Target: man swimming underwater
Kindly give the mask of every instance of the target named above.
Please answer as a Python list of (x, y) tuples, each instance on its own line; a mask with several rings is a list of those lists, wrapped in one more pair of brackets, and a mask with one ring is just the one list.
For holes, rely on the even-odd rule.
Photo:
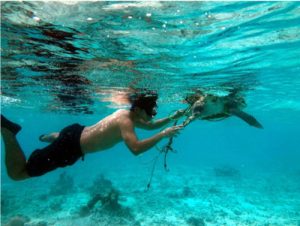
[(187, 115), (190, 115), (183, 124), (184, 126), (188, 124), (195, 119), (199, 119), (212, 121), (221, 120), (227, 118), (231, 116), (235, 116), (241, 119), (251, 126), (258, 128), (264, 128), (254, 117), (247, 113), (242, 110), (246, 107), (246, 103), (243, 97), (240, 96), (237, 91), (234, 90), (227, 95), (223, 96), (219, 96), (202, 92), (201, 90), (197, 90), (196, 92), (186, 97), (185, 100), (190, 106)]
[(147, 139), (139, 140), (134, 130), (136, 127), (148, 130), (157, 129), (164, 126), (183, 115), (182, 111), (175, 112), (172, 116), (154, 121), (151, 120), (156, 114), (156, 103), (158, 96), (155, 92), (149, 91), (135, 92), (129, 99), (131, 104), (130, 110), (119, 110), (101, 120), (95, 124), (87, 127), (78, 124), (74, 124), (66, 127), (58, 133), (53, 133), (41, 136), (39, 140), (52, 143), (42, 149), (38, 149), (33, 152), (27, 160), (16, 138), (17, 133), (21, 130), (21, 126), (10, 121), (1, 115), (1, 131), (4, 142), (6, 154), (5, 157), (5, 163), (9, 177), (14, 180), (22, 180), (37, 176), (40, 176), (59, 167), (63, 167), (74, 164), (77, 160), (81, 158), (86, 154), (106, 150), (123, 141), (134, 155), (138, 155), (145, 152), (151, 148), (164, 138), (176, 135), (183, 126), (175, 126), (169, 127)]

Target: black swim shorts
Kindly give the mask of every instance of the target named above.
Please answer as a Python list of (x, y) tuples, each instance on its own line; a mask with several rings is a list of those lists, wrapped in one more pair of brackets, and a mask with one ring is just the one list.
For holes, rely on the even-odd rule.
[(60, 133), (58, 138), (54, 140), (51, 144), (42, 149), (38, 149), (33, 152), (29, 158), (26, 165), (27, 173), (32, 177), (36, 176), (40, 176), (59, 167), (63, 167), (74, 164), (79, 158), (83, 156), (83, 154), (81, 150), (80, 141), (81, 134), (84, 128), (85, 127), (78, 124), (74, 124), (64, 128)]

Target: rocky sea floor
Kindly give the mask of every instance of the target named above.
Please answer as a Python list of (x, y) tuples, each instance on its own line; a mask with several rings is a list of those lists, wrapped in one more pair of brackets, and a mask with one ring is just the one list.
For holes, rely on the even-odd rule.
[(84, 226), (101, 225), (127, 225), (134, 226), (143, 225), (152, 226), (165, 225), (172, 226), (178, 225), (182, 226), (223, 225), (276, 225), (280, 226), (285, 225), (300, 226), (300, 172), (288, 175), (281, 173), (267, 173), (247, 174), (233, 168), (221, 166), (216, 168), (196, 169), (185, 167), (178, 167), (168, 172), (161, 170), (156, 171), (149, 190), (147, 190), (148, 175), (135, 174), (130, 171), (110, 171), (109, 173), (96, 175), (90, 180), (76, 180), (72, 173), (62, 170), (50, 179), (46, 177), (20, 182), (2, 182), (1, 211), (1, 224), (9, 226), (68, 226), (79, 225)]

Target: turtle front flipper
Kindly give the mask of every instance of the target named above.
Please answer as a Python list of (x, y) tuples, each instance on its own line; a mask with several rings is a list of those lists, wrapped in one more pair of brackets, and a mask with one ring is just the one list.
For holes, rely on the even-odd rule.
[(251, 126), (253, 126), (257, 128), (263, 129), (263, 126), (252, 116), (238, 109), (237, 109), (234, 108), (229, 110), (231, 114), (236, 116), (243, 120), (248, 124)]

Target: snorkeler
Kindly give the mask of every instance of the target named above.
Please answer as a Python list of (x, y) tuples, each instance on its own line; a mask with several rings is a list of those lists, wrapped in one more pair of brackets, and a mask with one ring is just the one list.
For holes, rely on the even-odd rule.
[(127, 146), (134, 155), (138, 155), (148, 150), (164, 138), (173, 136), (179, 133), (182, 126), (175, 126), (169, 127), (156, 134), (148, 139), (138, 140), (137, 136), (134, 129), (136, 127), (148, 130), (161, 128), (173, 120), (177, 119), (183, 115), (183, 111), (176, 111), (172, 116), (153, 121), (151, 120), (156, 114), (157, 100), (158, 96), (156, 92), (148, 91), (139, 91), (130, 96), (129, 99), (131, 106), (130, 110), (119, 110), (101, 120), (97, 123), (91, 126), (86, 127), (78, 124), (74, 124), (66, 127), (58, 133), (53, 133), (41, 136), (39, 140), (52, 143), (42, 149), (38, 149), (33, 152), (27, 161), (16, 137), (17, 133), (21, 130), (21, 126), (10, 121), (1, 115), (1, 131), (4, 142), (6, 153), (5, 160), (8, 176), (14, 180), (23, 180), (31, 177), (40, 176), (59, 167), (63, 167), (74, 164), (78, 159), (82, 158), (86, 154), (108, 149), (120, 142), (124, 141)]
[(258, 128), (263, 128), (263, 126), (252, 116), (242, 110), (242, 109), (246, 107), (246, 103), (243, 97), (240, 96), (236, 90), (232, 91), (228, 95), (224, 96), (219, 96), (211, 94), (206, 94), (198, 89), (195, 93), (190, 95), (185, 98), (185, 100), (190, 106), (188, 113), (189, 117), (185, 121), (183, 124), (185, 126), (195, 119), (199, 119), (212, 121), (221, 120), (227, 118), (231, 116), (235, 116), (241, 119), (251, 126)]

